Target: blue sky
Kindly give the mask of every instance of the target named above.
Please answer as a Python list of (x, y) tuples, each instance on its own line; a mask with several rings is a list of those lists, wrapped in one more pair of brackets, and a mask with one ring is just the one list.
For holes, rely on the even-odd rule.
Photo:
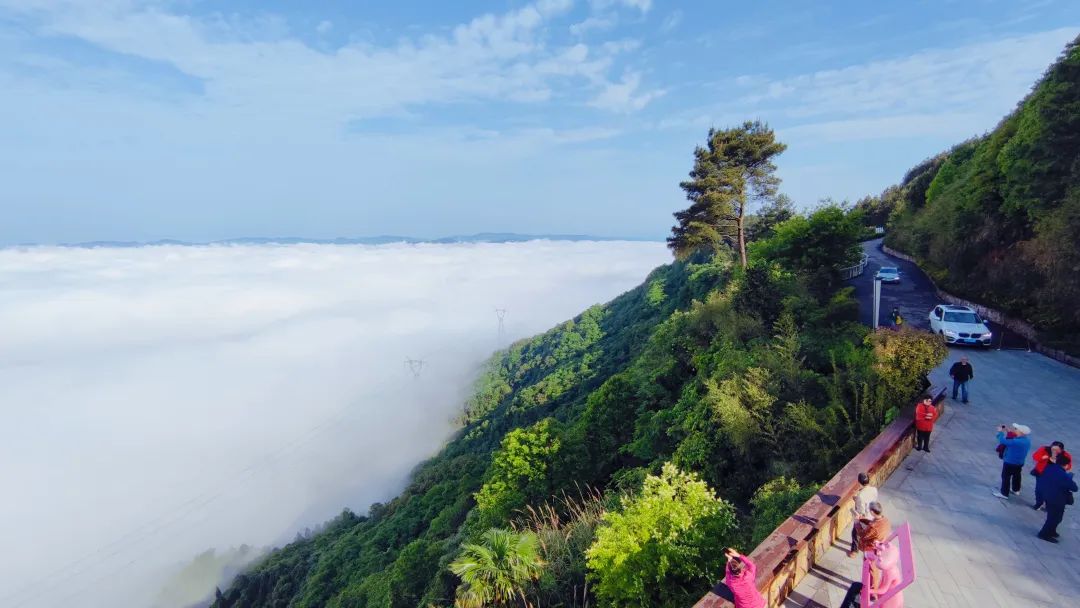
[(1080, 3), (1069, 1), (756, 2), (635, 0), (538, 0), (534, 2), (394, 2), (142, 0), (0, 0), (0, 243), (219, 238), (292, 235), (319, 238), (393, 233), (427, 237), (484, 231), (549, 232), (663, 238), (684, 198), (677, 185), (690, 168), (691, 153), (709, 128), (756, 118), (769, 122), (789, 148), (779, 161), (784, 190), (803, 206), (825, 197), (854, 199), (895, 182), (912, 164), (967, 137), (989, 130), (1023, 95), (1080, 29)]

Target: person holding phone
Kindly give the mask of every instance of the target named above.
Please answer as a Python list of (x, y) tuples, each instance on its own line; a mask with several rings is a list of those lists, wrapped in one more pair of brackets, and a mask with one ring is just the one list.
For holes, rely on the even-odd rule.
[(734, 603), (735, 608), (766, 608), (766, 601), (756, 586), (756, 566), (752, 559), (745, 555), (741, 554), (733, 548), (729, 547), (724, 549), (724, 554), (727, 559), (724, 581), (712, 589), (715, 594)]
[(1003, 424), (998, 427), (997, 439), (999, 444), (1005, 446), (1002, 459), (1003, 461), (1000, 490), (994, 490), (993, 495), (1002, 499), (1007, 499), (1010, 493), (1019, 494), (1021, 489), (1022, 471), (1032, 444), (1028, 436), (1032, 432), (1028, 426), (1014, 422), (1011, 427), (1016, 436), (1012, 438), (1007, 438), (1008, 427)]

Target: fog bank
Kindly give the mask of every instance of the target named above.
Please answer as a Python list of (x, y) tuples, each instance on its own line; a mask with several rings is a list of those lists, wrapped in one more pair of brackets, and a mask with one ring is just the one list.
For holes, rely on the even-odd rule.
[[(495, 308), (507, 310), (502, 343), (536, 333), (638, 284), (649, 270), (669, 258), (661, 243), (535, 241), (513, 244), (341, 246), (330, 245), (0, 249), (0, 453), (6, 497), (0, 504), (5, 546), (0, 555), (0, 606), (149, 606), (160, 596), (164, 579), (206, 549), (286, 543), (296, 531), (321, 522), (347, 506), (358, 512), (397, 493), (413, 465), (436, 451), (449, 433), (478, 364), (501, 343)], [(425, 361), (417, 378), (404, 364), (406, 357)]]

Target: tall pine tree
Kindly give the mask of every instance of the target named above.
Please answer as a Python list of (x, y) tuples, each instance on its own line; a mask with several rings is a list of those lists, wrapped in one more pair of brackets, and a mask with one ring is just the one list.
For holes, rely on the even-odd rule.
[(738, 127), (724, 130), (709, 129), (707, 147), (696, 147), (694, 166), (689, 179), (680, 184), (692, 205), (674, 214), (678, 222), (668, 240), (668, 245), (679, 259), (684, 259), (699, 249), (719, 250), (725, 246), (736, 248), (744, 268), (747, 264), (745, 225), (749, 205), (755, 201), (775, 197), (780, 180), (775, 174), (776, 167), (772, 159), (785, 150), (786, 145), (776, 141), (774, 132), (761, 121), (747, 121)]

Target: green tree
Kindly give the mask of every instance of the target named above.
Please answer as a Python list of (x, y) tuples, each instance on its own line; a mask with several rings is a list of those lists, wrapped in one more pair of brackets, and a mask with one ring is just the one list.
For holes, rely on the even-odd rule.
[(549, 496), (549, 476), (554, 458), (561, 446), (554, 419), (545, 419), (527, 429), (516, 429), (507, 433), (494, 455), (486, 482), (475, 496), (481, 527), (489, 527), (504, 522), (515, 509), (519, 509), (539, 498)]
[(717, 251), (725, 244), (736, 250), (743, 266), (747, 266), (745, 225), (749, 205), (756, 200), (767, 200), (776, 195), (779, 179), (774, 173), (776, 169), (773, 158), (785, 150), (787, 146), (776, 141), (774, 133), (767, 125), (759, 121), (747, 122), (738, 127), (722, 130), (710, 129), (706, 146), (694, 150), (695, 161), (689, 179), (680, 184), (691, 204), (688, 209), (674, 213), (678, 222), (667, 242), (678, 258), (685, 259), (702, 248)]
[(940, 336), (906, 327), (899, 331), (881, 329), (867, 336), (865, 341), (873, 347), (874, 357), (873, 369), (879, 381), (878, 388), (884, 395), (884, 403), (897, 407), (909, 406), (924, 388), (926, 375), (944, 360), (948, 351), (943, 339)]
[(681, 471), (668, 462), (659, 476), (647, 476), (640, 495), (622, 498), (621, 510), (605, 513), (602, 526), (596, 531), (596, 540), (587, 552), (587, 561), (600, 605), (626, 607), (682, 606), (720, 575), (724, 562), (722, 550), (737, 528), (734, 506), (716, 496), (712, 489), (694, 474)]
[(490, 529), (482, 537), (479, 543), (464, 545), (458, 557), (449, 565), (449, 569), (463, 581), (457, 590), (455, 605), (461, 608), (478, 608), (516, 604), (531, 606), (527, 598), (527, 588), (541, 575), (544, 565), (540, 555), (538, 537), (530, 531), (516, 533), (501, 529)]
[(778, 448), (782, 440), (780, 422), (774, 411), (777, 399), (773, 392), (773, 379), (770, 371), (759, 367), (751, 367), (744, 374), (726, 379), (719, 383), (711, 379), (706, 381), (706, 399), (733, 445), (746, 456), (757, 446), (773, 449)]
[(756, 546), (817, 492), (818, 485), (801, 485), (796, 479), (782, 476), (769, 481), (756, 490), (751, 501), (753, 526), (750, 546)]
[(793, 201), (786, 194), (779, 194), (764, 203), (757, 212), (748, 216), (746, 222), (746, 241), (751, 242), (769, 237), (774, 234), (776, 226), (790, 219), (796, 215)]
[(830, 293), (841, 280), (839, 270), (856, 262), (860, 254), (859, 241), (863, 233), (860, 215), (846, 210), (838, 204), (829, 203), (815, 210), (808, 216), (796, 216), (778, 225), (772, 237), (753, 243), (751, 250), (751, 258), (778, 263), (789, 270), (810, 279), (809, 285), (818, 296)]

